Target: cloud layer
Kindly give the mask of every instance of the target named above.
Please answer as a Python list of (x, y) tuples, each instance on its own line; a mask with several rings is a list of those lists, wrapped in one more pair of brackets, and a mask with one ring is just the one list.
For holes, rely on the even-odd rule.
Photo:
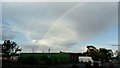
[(42, 48), (53, 47), (59, 48), (59, 47), (64, 49), (67, 47), (71, 47), (79, 42), (80, 42), (91, 39), (92, 38), (98, 35), (106, 30), (111, 26), (117, 23), (117, 3), (83, 3), (76, 3), (78, 2), (71, 3), (67, 2), (69, 3), (50, 2), (52, 3), (43, 2), (45, 3), (3, 3), (3, 37), (2, 35), (3, 39), (13, 39), (18, 36), (19, 33), (23, 35), (28, 39), (30, 40), (29, 42), (34, 45), (38, 45), (42, 47)]

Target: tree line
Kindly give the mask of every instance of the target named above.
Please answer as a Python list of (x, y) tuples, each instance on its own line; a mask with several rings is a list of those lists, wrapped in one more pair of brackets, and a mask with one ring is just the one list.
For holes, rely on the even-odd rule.
[[(106, 62), (107, 61), (111, 60), (114, 54), (112, 50), (111, 49), (101, 48), (98, 49), (94, 46), (87, 46), (86, 49), (87, 47), (87, 51), (82, 53), (84, 54), (83, 55), (87, 56), (91, 56), (93, 60), (98, 61)], [(19, 55), (18, 52), (22, 50), (18, 45), (16, 42), (8, 40), (5, 40), (3, 44), (2, 45), (2, 56), (6, 58), (11, 59), (11, 57), (15, 57), (17, 55), (18, 56)], [(117, 51), (116, 54), (117, 52), (117, 56), (120, 56), (120, 52)]]
[(93, 60), (98, 61), (106, 62), (107, 61), (111, 60), (114, 54), (112, 50), (111, 49), (101, 48), (97, 49), (95, 46), (87, 46), (86, 49), (87, 47), (87, 51), (83, 53), (83, 54), (87, 56), (91, 56)]

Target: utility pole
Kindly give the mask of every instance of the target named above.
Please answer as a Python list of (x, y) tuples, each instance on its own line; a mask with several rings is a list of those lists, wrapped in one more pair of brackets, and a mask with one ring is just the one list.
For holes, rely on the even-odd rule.
[(34, 47), (32, 50), (32, 53), (34, 53)]
[(48, 53), (50, 53), (50, 49), (48, 49)]
[(48, 54), (49, 52), (48, 58), (50, 58), (50, 49), (48, 49)]

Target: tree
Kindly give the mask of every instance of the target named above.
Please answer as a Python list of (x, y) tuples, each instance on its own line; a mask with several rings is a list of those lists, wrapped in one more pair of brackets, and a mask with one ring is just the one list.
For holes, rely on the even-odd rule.
[(116, 57), (120, 64), (120, 51), (116, 50), (115, 53)]
[(86, 49), (87, 47), (87, 52), (86, 50), (87, 55), (92, 57), (93, 60), (99, 60), (98, 49), (96, 47), (92, 46), (87, 46)]
[(116, 50), (115, 53), (115, 55), (120, 56), (120, 51)]
[(89, 46), (86, 47), (86, 48), (95, 50), (97, 48), (91, 45)]
[(87, 53), (90, 55), (91, 52), (97, 51), (96, 47), (92, 46), (88, 46), (86, 47), (87, 49)]
[(87, 56), (91, 56), (93, 60), (99, 61), (97, 60), (106, 61), (107, 61), (111, 59), (113, 55), (113, 54), (112, 50), (104, 48), (101, 48), (97, 49), (96, 47), (92, 46), (87, 46), (86, 49), (87, 47), (87, 51), (86, 52)]
[(16, 44), (17, 43), (9, 40), (5, 40), (3, 44), (2, 45), (2, 57), (5, 58), (9, 59), (13, 58), (14, 55), (14, 58), (17, 54), (17, 52), (22, 50), (23, 49), (19, 48), (20, 47)]
[(112, 58), (113, 54), (112, 50), (103, 48), (100, 48), (99, 51), (99, 57), (101, 61), (108, 61)]

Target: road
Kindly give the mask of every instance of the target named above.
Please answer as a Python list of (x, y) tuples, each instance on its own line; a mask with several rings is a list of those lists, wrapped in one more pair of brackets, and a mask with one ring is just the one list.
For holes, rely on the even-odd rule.
[[(83, 63), (79, 63), (75, 64), (64, 64), (50, 65), (12, 65), (8, 66), (8, 65), (5, 67), (2, 68), (71, 68), (73, 66), (71, 65), (76, 65), (80, 67), (78, 68), (86, 68), (86, 65)], [(109, 63), (108, 63), (101, 64), (104, 66), (101, 68), (109, 68)], [(114, 64), (114, 68), (120, 68), (120, 64)]]

